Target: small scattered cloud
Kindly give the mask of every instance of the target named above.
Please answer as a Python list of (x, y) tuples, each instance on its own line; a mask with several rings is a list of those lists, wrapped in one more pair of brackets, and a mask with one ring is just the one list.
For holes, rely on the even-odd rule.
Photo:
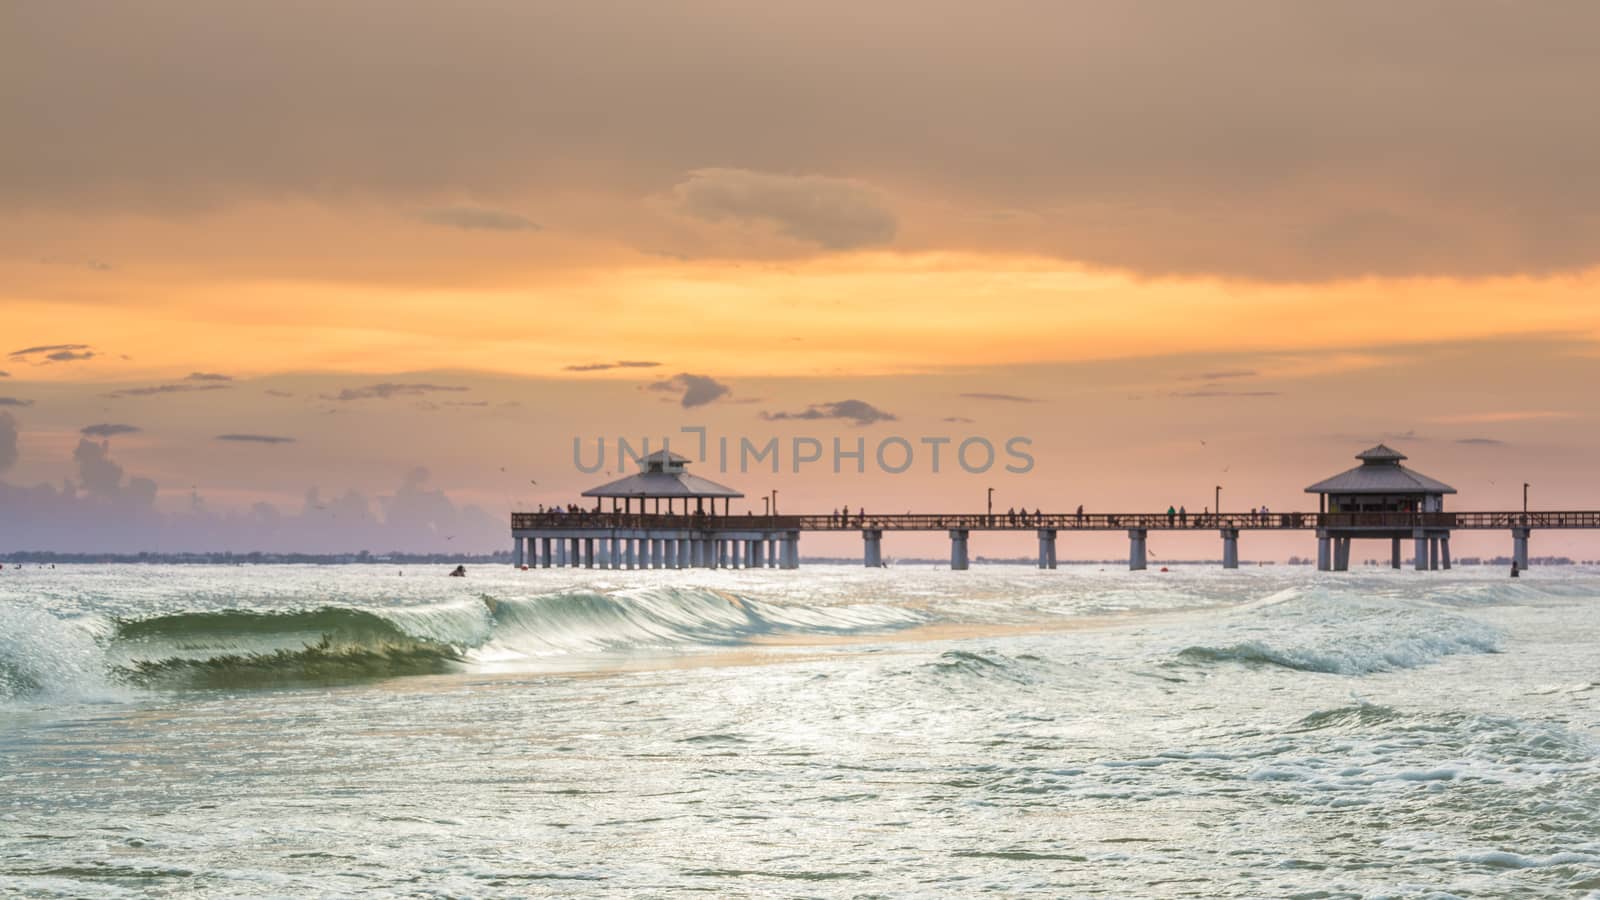
[(0, 370), (0, 377), (10, 377), (10, 373), (4, 370)]
[(967, 424), (973, 424), (975, 420), (961, 416), (951, 416), (941, 419), (941, 421), (946, 423)]
[(83, 344), (59, 344), (55, 345), (39, 345), (12, 351), (8, 356), (13, 359), (23, 359), (29, 357), (63, 351), (83, 351), (91, 349), (89, 345)]
[(1256, 370), (1246, 369), (1229, 369), (1198, 373), (1184, 376), (1179, 380), (1190, 381), (1199, 381), (1210, 382), (1223, 380), (1255, 377), (1259, 374)]
[(1540, 410), (1529, 411), (1490, 411), (1430, 417), (1427, 421), (1440, 424), (1486, 424), (1527, 421), (1576, 418), (1578, 414), (1568, 411)]
[(706, 405), (730, 394), (732, 389), (708, 376), (688, 373), (680, 373), (667, 379), (651, 383), (646, 386), (647, 390), (667, 392), (681, 392), (681, 407), (692, 408)]
[(863, 400), (848, 400), (814, 404), (799, 412), (763, 412), (761, 417), (769, 421), (794, 420), (846, 420), (858, 425), (865, 425), (887, 421), (897, 421), (897, 416), (879, 409)]
[(651, 361), (636, 361), (624, 360), (611, 363), (595, 363), (565, 366), (563, 370), (573, 372), (583, 372), (600, 371), (616, 369), (645, 368), (660, 367), (662, 363)]
[(1041, 402), (1038, 398), (1004, 393), (982, 392), (968, 392), (958, 395), (963, 398), (980, 400), (1019, 403), (1034, 403)]
[(190, 382), (230, 382), (234, 380), (232, 376), (216, 373), (192, 372), (183, 380)]
[(1180, 392), (1173, 392), (1170, 397), (1186, 399), (1226, 398), (1266, 398), (1282, 396), (1280, 391), (1233, 391), (1209, 386), (1199, 390)]
[(1482, 437), (1471, 437), (1458, 439), (1454, 442), (1459, 445), (1478, 446), (1505, 446), (1506, 442), (1502, 440)]
[(217, 441), (268, 444), (283, 444), (295, 442), (295, 438), (281, 436), (241, 433), (219, 435), (215, 438)]
[(10, 353), (9, 358), (13, 360), (29, 362), (35, 365), (48, 365), (52, 363), (81, 361), (95, 358), (99, 354), (88, 344), (58, 344), (56, 345), (40, 345), (19, 349)]
[(19, 398), (12, 397), (0, 396), (0, 406), (9, 407), (28, 407), (33, 405), (33, 401)]
[(79, 431), (83, 436), (104, 438), (118, 435), (138, 433), (143, 430), (139, 427), (127, 424), (105, 423), (88, 425)]
[(371, 399), (387, 399), (399, 396), (424, 396), (432, 393), (447, 392), (464, 392), (471, 389), (463, 386), (438, 385), (426, 383), (391, 383), (385, 382), (357, 388), (344, 389), (331, 398), (343, 402)]
[(535, 232), (542, 230), (542, 226), (519, 214), (500, 210), (470, 206), (454, 206), (424, 210), (417, 218), (428, 224), (465, 230), (476, 230), (510, 232), (524, 231)]
[(858, 181), (815, 175), (787, 175), (726, 168), (707, 168), (694, 171), (673, 189), (673, 198), (680, 213), (707, 222), (761, 223), (773, 226), (782, 235), (833, 250), (846, 250), (889, 243), (897, 235), (898, 220), (879, 191)]
[(185, 382), (144, 387), (121, 389), (102, 395), (108, 398), (116, 398), (150, 396), (169, 394), (232, 389), (232, 385), (221, 383), (203, 383)]
[(295, 396), (295, 393), (272, 389), (268, 389), (264, 391), (265, 395), (281, 398), (291, 398)]

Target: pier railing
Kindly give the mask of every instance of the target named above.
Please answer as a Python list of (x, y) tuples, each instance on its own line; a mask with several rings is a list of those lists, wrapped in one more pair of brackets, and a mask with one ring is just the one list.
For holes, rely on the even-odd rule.
[(869, 529), (892, 531), (936, 531), (956, 529), (990, 531), (1050, 529), (1071, 531), (1158, 530), (1208, 530), (1231, 528), (1246, 530), (1308, 530), (1320, 528), (1389, 530), (1422, 529), (1484, 530), (1523, 527), (1542, 529), (1600, 529), (1600, 511), (1307, 513), (1189, 513), (1185, 515), (1160, 513), (946, 513), (782, 515), (704, 515), (585, 512), (511, 513), (513, 530), (568, 529), (643, 529), (733, 531), (858, 531)]

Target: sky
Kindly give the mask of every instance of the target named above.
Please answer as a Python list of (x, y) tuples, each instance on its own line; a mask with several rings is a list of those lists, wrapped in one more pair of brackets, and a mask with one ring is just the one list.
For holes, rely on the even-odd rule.
[[(1585, 114), (1600, 74), (1600, 7), (1583, 2), (1076, 2), (535, 2), (218, 4), (193, 0), (113, 5), (65, 0), (0, 8), (0, 533), (5, 549), (502, 550), (509, 510), (567, 502), (620, 466), (581, 472), (573, 442), (718, 439), (864, 445), (869, 464), (720, 472), (714, 458), (693, 468), (759, 497), (777, 489), (782, 511), (978, 509), (992, 486), (999, 508), (1194, 509), (1210, 506), (1308, 509), (1303, 486), (1354, 464), (1350, 456), (1381, 440), (1406, 451), (1414, 468), (1459, 487), (1455, 509), (1521, 506), (1596, 509), (1600, 490), (1591, 462), (1600, 431), (1589, 390), (1600, 368), (1600, 117)], [(979, 437), (1002, 450), (991, 471), (879, 468), (875, 448), (897, 436), (917, 450)], [(1600, 558), (1600, 535), (1537, 535), (1534, 551)], [(1306, 536), (1253, 536), (1243, 555), (1310, 554)], [(1158, 556), (1216, 556), (1214, 535), (1151, 545)], [(1120, 537), (1076, 537), (1063, 557), (1125, 554)], [(895, 536), (887, 554), (941, 554), (941, 536)], [(1505, 535), (1462, 536), (1456, 553), (1508, 553)], [(808, 537), (805, 553), (856, 553), (858, 538)], [(1024, 537), (984, 537), (973, 553), (1027, 554)], [(1012, 438), (1034, 461), (1025, 473), (1003, 471)]]

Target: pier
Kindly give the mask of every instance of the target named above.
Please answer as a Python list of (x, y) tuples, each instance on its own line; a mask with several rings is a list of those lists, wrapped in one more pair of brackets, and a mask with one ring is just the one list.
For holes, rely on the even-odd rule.
[[(1147, 568), (1149, 532), (1216, 532), (1222, 543), (1222, 567), (1238, 568), (1240, 536), (1245, 532), (1290, 531), (1315, 533), (1320, 571), (1347, 571), (1354, 540), (1387, 540), (1391, 567), (1401, 568), (1403, 542), (1412, 541), (1417, 570), (1450, 570), (1450, 534), (1459, 531), (1505, 531), (1512, 539), (1512, 558), (1526, 570), (1534, 530), (1600, 530), (1600, 511), (1444, 511), (1442, 498), (1455, 490), (1399, 465), (1405, 457), (1381, 445), (1358, 456), (1363, 465), (1306, 489), (1322, 496), (1318, 511), (1255, 513), (1044, 512), (775, 515), (728, 513), (727, 498), (744, 495), (697, 477), (678, 493), (656, 496), (644, 492), (663, 487), (659, 479), (636, 481), (646, 475), (682, 475), (687, 460), (671, 455), (646, 457), (645, 472), (584, 494), (610, 499), (617, 508), (571, 511), (514, 512), (511, 516), (513, 564), (519, 567), (574, 567), (613, 569), (748, 568), (798, 568), (800, 536), (807, 532), (857, 532), (862, 536), (864, 566), (881, 567), (886, 532), (944, 532), (949, 536), (951, 568), (968, 569), (972, 533), (1034, 531), (1038, 538), (1038, 568), (1055, 569), (1061, 533), (1124, 531), (1129, 539), (1129, 569)], [(630, 494), (601, 493), (619, 485)], [(667, 512), (657, 511), (661, 499), (667, 499)], [(719, 515), (713, 497), (725, 500)]]

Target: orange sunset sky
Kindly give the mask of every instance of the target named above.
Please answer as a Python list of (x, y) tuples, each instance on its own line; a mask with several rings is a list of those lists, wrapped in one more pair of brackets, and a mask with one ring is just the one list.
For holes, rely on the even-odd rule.
[[(573, 466), (573, 441), (689, 435), (863, 440), (1026, 436), (1036, 465), (1027, 474), (908, 471), (701, 472), (758, 496), (777, 489), (783, 511), (979, 509), (990, 486), (999, 508), (1202, 509), (1220, 485), (1229, 508), (1308, 509), (1303, 486), (1352, 465), (1351, 455), (1380, 440), (1403, 449), (1415, 468), (1458, 487), (1457, 510), (1520, 507), (1524, 481), (1539, 508), (1600, 508), (1594, 387), (1600, 379), (1600, 118), (1588, 112), (1600, 74), (1600, 6), (1577, 2), (1084, 2), (466, 3), (94, 4), (8, 3), (0, 20), (0, 549), (505, 549), (508, 510), (564, 502), (602, 479)], [(1539, 534), (1534, 552), (1600, 558), (1600, 536)], [(1309, 536), (1246, 537), (1246, 557), (1312, 553)], [(1158, 557), (1216, 556), (1215, 536), (1151, 538)], [(1122, 537), (1073, 537), (1062, 558), (1124, 555)], [(886, 553), (939, 555), (943, 537), (894, 537)], [(1457, 555), (1508, 553), (1507, 536), (1461, 536)], [(975, 540), (974, 554), (1027, 554), (1025, 535)], [(858, 537), (807, 537), (806, 554), (858, 552)]]

